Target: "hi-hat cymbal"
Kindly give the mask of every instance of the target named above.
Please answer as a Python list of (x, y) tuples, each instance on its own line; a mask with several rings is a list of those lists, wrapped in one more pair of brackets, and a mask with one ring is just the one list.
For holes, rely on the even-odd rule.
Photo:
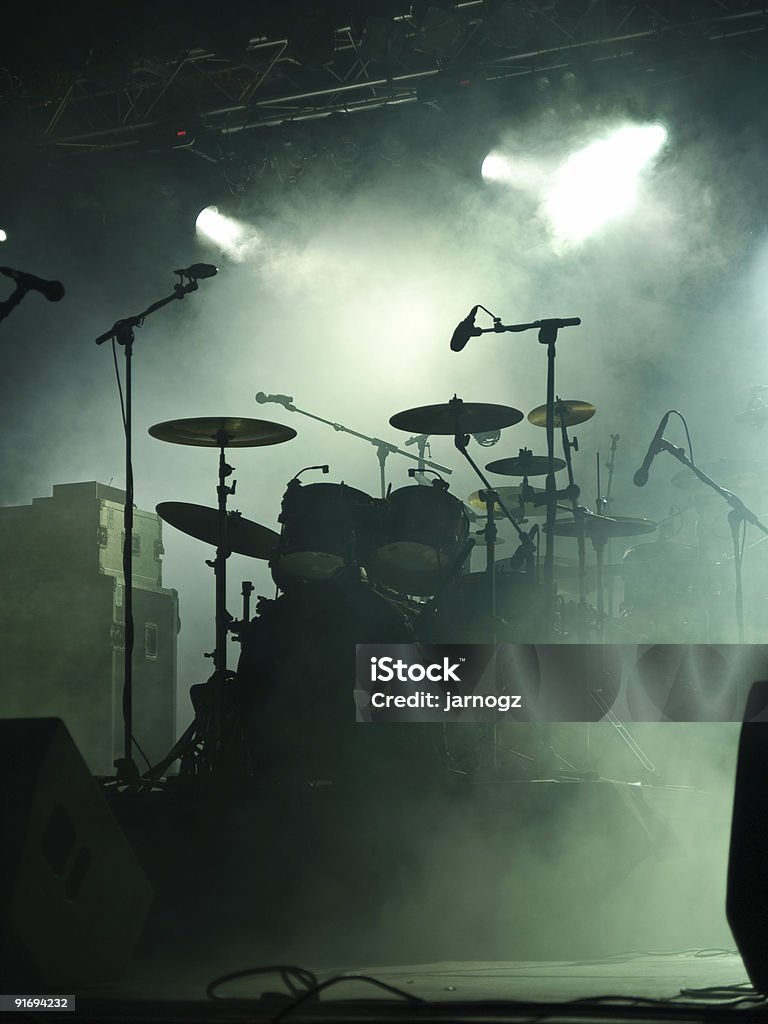
[[(521, 504), (522, 486), (495, 487), (494, 489), (515, 519), (519, 519), (531, 517), (541, 517), (546, 515), (546, 505), (536, 506), (529, 502)], [(475, 491), (467, 498), (465, 503), (475, 512), (486, 513), (486, 504), (481, 497), (484, 491)], [(501, 508), (497, 500), (493, 505), (497, 513), (501, 513)], [(528, 493), (543, 494), (543, 491), (528, 488)]]
[[(658, 523), (644, 518), (620, 516), (606, 517), (597, 515), (593, 513), (584, 513), (584, 520), (585, 536), (592, 538), (605, 538), (641, 535), (656, 530)], [(555, 521), (553, 534), (572, 538), (577, 536), (577, 524), (574, 518)]]
[(296, 436), (296, 431), (289, 427), (269, 421), (246, 418), (226, 417), (200, 417), (161, 422), (150, 427), (148, 432), (153, 437), (171, 443), (207, 447), (241, 447), (274, 445), (288, 441)]
[[(216, 508), (181, 502), (162, 502), (156, 506), (156, 512), (164, 521), (184, 533), (214, 546), (218, 546), (218, 512)], [(276, 552), (280, 537), (278, 533), (266, 527), (244, 518), (238, 512), (230, 511), (227, 515), (227, 546), (229, 551), (260, 559), (269, 560)]]
[[(544, 456), (535, 456), (531, 450), (525, 448), (519, 450), (519, 456), (497, 460), (486, 465), (486, 470), (500, 475), (515, 476), (525, 476), (546, 475), (549, 468), (548, 458)], [(566, 464), (564, 460), (555, 457), (553, 461), (553, 467), (555, 471), (562, 469)]]
[[(596, 412), (596, 407), (589, 403), (577, 400), (558, 400), (555, 404), (554, 424), (557, 428), (562, 426), (564, 421), (566, 426), (572, 426), (583, 422), (593, 417)], [(530, 411), (527, 417), (530, 423), (537, 426), (546, 427), (547, 423), (547, 405), (542, 405)]]
[[(738, 490), (768, 484), (768, 466), (756, 462), (721, 459), (717, 461), (704, 464), (698, 467), (708, 476), (720, 485)], [(687, 490), (710, 490), (690, 469), (686, 468), (674, 475), (671, 482), (676, 487)]]
[(525, 415), (519, 410), (508, 406), (483, 403), (468, 403), (454, 396), (449, 403), (440, 404), (413, 408), (393, 415), (389, 421), (392, 426), (415, 434), (435, 434), (440, 435), (473, 434), (491, 432), (513, 425), (521, 421)]

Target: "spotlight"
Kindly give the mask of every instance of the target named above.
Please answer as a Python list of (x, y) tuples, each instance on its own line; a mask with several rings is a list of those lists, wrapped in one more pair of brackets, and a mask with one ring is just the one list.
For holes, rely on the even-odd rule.
[(3, 242), (7, 240), (7, 234), (5, 230), (1, 228), (0, 229), (0, 242)]
[(607, 137), (594, 142), (570, 156), (555, 174), (553, 187), (542, 204), (558, 242), (573, 245), (583, 240), (609, 221), (630, 210), (636, 201), (638, 183), (642, 171), (650, 165), (668, 139), (667, 129), (658, 122), (644, 125), (627, 125)]
[(216, 206), (209, 206), (201, 210), (196, 219), (195, 226), (198, 237), (212, 242), (224, 255), (237, 262), (241, 261), (258, 243), (258, 235), (256, 231), (237, 219), (222, 214)]

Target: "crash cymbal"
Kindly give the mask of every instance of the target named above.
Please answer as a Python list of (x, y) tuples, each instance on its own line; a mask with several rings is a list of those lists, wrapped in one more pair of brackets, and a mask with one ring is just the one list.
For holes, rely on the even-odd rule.
[[(216, 508), (181, 502), (162, 502), (156, 506), (156, 512), (165, 522), (186, 534), (214, 546), (218, 546), (218, 512)], [(279, 540), (279, 533), (242, 517), (239, 512), (229, 511), (227, 515), (227, 542), (229, 551), (260, 559), (268, 560), (275, 554)]]
[[(500, 475), (515, 476), (525, 476), (546, 475), (549, 467), (547, 456), (535, 456), (531, 450), (525, 448), (519, 450), (519, 456), (497, 460), (486, 465), (486, 470)], [(555, 471), (562, 469), (566, 464), (564, 460), (555, 457), (553, 464)]]
[[(606, 517), (597, 515), (593, 513), (585, 513), (584, 518), (585, 536), (607, 539), (611, 537), (634, 536), (652, 532), (657, 529), (657, 523), (648, 519), (622, 516)], [(573, 518), (555, 521), (553, 534), (568, 537), (577, 537), (577, 525), (575, 520)]]
[[(720, 485), (736, 490), (768, 485), (768, 467), (761, 463), (723, 459), (714, 462), (703, 464), (698, 468)], [(676, 487), (687, 490), (711, 490), (691, 470), (686, 468), (674, 475), (671, 482)]]
[[(536, 506), (528, 502), (521, 506), (522, 486), (507, 486), (494, 488), (497, 493), (515, 519), (519, 519), (531, 517), (541, 517), (546, 515), (546, 505)], [(467, 498), (465, 503), (476, 513), (486, 513), (486, 504), (481, 498), (482, 491), (475, 491)], [(531, 488), (527, 489), (537, 495), (543, 494), (543, 491)], [(496, 512), (502, 514), (499, 502), (494, 502)]]
[[(595, 406), (589, 403), (577, 400), (558, 400), (555, 404), (554, 424), (558, 428), (562, 426), (564, 420), (566, 426), (572, 426), (583, 422), (593, 417), (597, 411)], [(530, 423), (537, 426), (546, 427), (547, 423), (547, 405), (542, 405), (532, 410), (527, 417)]]
[(152, 436), (163, 441), (179, 444), (206, 447), (239, 447), (264, 446), (282, 443), (296, 437), (296, 431), (289, 427), (269, 421), (246, 418), (226, 417), (203, 417), (199, 418), (179, 419), (159, 423), (150, 427), (148, 432)]
[(521, 421), (525, 415), (519, 410), (508, 406), (483, 403), (468, 403), (454, 396), (449, 403), (413, 408), (393, 415), (389, 421), (392, 426), (415, 434), (435, 434), (440, 435), (473, 434), (491, 432), (513, 425)]

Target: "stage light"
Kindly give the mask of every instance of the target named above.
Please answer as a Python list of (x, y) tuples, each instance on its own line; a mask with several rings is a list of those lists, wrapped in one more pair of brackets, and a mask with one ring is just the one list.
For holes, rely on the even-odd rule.
[(564, 245), (575, 244), (583, 240), (609, 221), (630, 210), (636, 201), (638, 185), (642, 171), (649, 166), (669, 138), (667, 129), (659, 123), (642, 125), (627, 125), (608, 136), (598, 140), (570, 156), (555, 174), (553, 186), (542, 206), (557, 240)]
[(7, 240), (7, 234), (5, 230), (0, 228), (0, 242), (3, 242)]
[(198, 237), (205, 239), (217, 246), (223, 254), (236, 261), (242, 260), (248, 251), (252, 249), (257, 241), (257, 233), (238, 220), (222, 214), (216, 206), (207, 206), (197, 216), (195, 224)]

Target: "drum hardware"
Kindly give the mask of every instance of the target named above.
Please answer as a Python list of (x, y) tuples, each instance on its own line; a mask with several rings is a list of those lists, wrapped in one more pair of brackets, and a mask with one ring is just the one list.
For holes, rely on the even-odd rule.
[[(572, 450), (579, 451), (577, 438), (570, 439), (568, 435), (568, 427), (586, 421), (594, 416), (596, 409), (591, 403), (575, 400), (562, 400), (556, 396), (551, 412), (548, 405), (538, 406), (528, 414), (528, 419), (533, 425), (545, 427), (555, 426), (560, 428), (563, 452), (568, 473), (569, 484), (565, 494), (556, 494), (556, 497), (564, 496), (570, 501), (571, 509), (577, 527), (576, 532), (580, 570), (579, 603), (581, 618), (580, 638), (586, 641), (589, 622), (586, 593), (586, 559), (585, 534), (580, 525), (582, 512), (578, 500), (580, 492), (575, 483), (571, 454)], [(552, 528), (552, 523), (548, 522), (548, 534), (557, 532)]]
[(632, 536), (650, 532), (657, 528), (657, 524), (650, 520), (631, 517), (606, 517), (595, 514), (585, 507), (580, 509), (579, 519), (561, 520), (555, 523), (555, 531), (562, 536), (577, 537), (581, 530), (591, 541), (596, 557), (597, 623), (599, 638), (603, 634), (605, 618), (604, 584), (605, 578), (604, 553), (607, 540), (612, 536)]
[[(377, 583), (402, 594), (419, 597), (434, 596), (460, 572), (475, 543), (469, 536), (469, 515), (462, 502), (448, 494), (448, 484), (433, 470), (424, 470), (438, 477), (427, 486), (407, 486), (391, 492), (383, 504), (383, 516), (374, 531), (376, 535), (370, 545), (370, 552), (364, 560), (369, 577)], [(410, 470), (408, 475), (417, 474), (419, 470)]]
[[(595, 508), (598, 514), (607, 516), (611, 515), (613, 500), (611, 495), (615, 468), (615, 457), (620, 435), (611, 433), (610, 457), (606, 465), (608, 476), (606, 491), (603, 497), (601, 485), (601, 470), (600, 453), (596, 453), (596, 473), (597, 491)], [(609, 617), (613, 618), (614, 612), (614, 581), (612, 576), (608, 579), (607, 596), (607, 605)], [(612, 554), (610, 537), (606, 545), (605, 556), (610, 560)]]
[[(133, 738), (132, 734), (133, 704), (133, 655), (134, 639), (132, 543), (133, 534), (134, 482), (132, 450), (132, 370), (134, 329), (143, 326), (145, 319), (153, 313), (176, 300), (183, 300), (186, 295), (198, 289), (197, 277), (214, 276), (217, 272), (217, 267), (200, 264), (175, 273), (181, 278), (173, 287), (173, 293), (154, 302), (142, 312), (116, 321), (113, 326), (95, 339), (97, 346), (111, 339), (120, 394), (120, 400), (125, 440), (125, 497), (123, 509), (124, 551), (123, 567), (124, 677), (122, 700), (124, 750), (122, 759), (116, 762), (117, 779), (131, 780), (136, 776), (137, 770), (132, 758)], [(27, 290), (23, 281), (18, 281), (16, 291), (3, 306), (4, 316), (21, 299)], [(122, 346), (125, 358), (124, 385), (120, 382), (115, 344)], [(58, 282), (50, 282), (51, 288)], [(205, 266), (205, 273), (199, 272)]]
[(398, 429), (454, 436), (455, 446), (466, 458), (485, 487), (485, 492), (477, 492), (486, 509), (485, 535), (486, 543), (486, 569), (488, 581), (488, 603), (491, 634), (488, 642), (496, 644), (495, 548), (497, 531), (495, 521), (495, 509), (497, 505), (512, 524), (528, 551), (531, 576), (535, 571), (533, 549), (528, 537), (517, 524), (514, 517), (467, 451), (471, 434), (491, 432), (521, 422), (524, 413), (513, 407), (480, 403), (466, 403), (455, 395), (448, 403), (410, 409), (392, 416), (389, 422)]
[[(535, 456), (530, 449), (524, 448), (519, 450), (519, 455), (516, 457), (497, 460), (486, 465), (486, 470), (501, 475), (529, 477), (539, 475), (545, 475), (548, 471), (548, 459), (544, 456)], [(565, 460), (557, 458), (553, 460), (554, 471), (558, 471), (566, 466)]]
[[(288, 411), (295, 412), (321, 423), (331, 426), (335, 431), (345, 433), (369, 443), (375, 447), (379, 464), (380, 490), (381, 500), (387, 497), (386, 468), (386, 460), (390, 454), (396, 454), (418, 463), (421, 470), (428, 467), (449, 475), (453, 472), (449, 469), (423, 457), (423, 450), (420, 446), (419, 456), (417, 456), (383, 440), (369, 436), (338, 423), (324, 418), (294, 406), (292, 397), (281, 395), (270, 395), (259, 391), (254, 397), (257, 402), (261, 404), (271, 402), (283, 405)], [(415, 432), (420, 433), (421, 429), (417, 428)]]
[(327, 582), (345, 572), (359, 577), (361, 567), (372, 546), (376, 528), (375, 517), (376, 503), (370, 495), (346, 484), (316, 483), (304, 485), (299, 479), (300, 473), (316, 469), (327, 472), (328, 466), (311, 466), (302, 470), (289, 481), (283, 496), (279, 520), (282, 526), (278, 547), (270, 562), (272, 576), (278, 588), (285, 591), (308, 584)]
[[(218, 465), (216, 558), (205, 563), (213, 568), (215, 579), (215, 649), (209, 656), (213, 659), (214, 671), (206, 685), (213, 700), (203, 699), (207, 711), (202, 739), (202, 769), (210, 774), (220, 767), (224, 753), (222, 746), (223, 687), (228, 680), (226, 643), (231, 621), (226, 605), (226, 561), (232, 549), (229, 537), (230, 514), (227, 509), (228, 498), (235, 493), (236, 481), (228, 482), (235, 469), (226, 462), (225, 451), (233, 447), (259, 447), (283, 443), (297, 436), (293, 429), (273, 422), (243, 418), (220, 417), (184, 419), (163, 422), (149, 427), (150, 436), (170, 443), (217, 448), (219, 452)], [(261, 537), (262, 528), (252, 524), (256, 531), (245, 528), (242, 534)], [(204, 512), (197, 523), (207, 519)], [(238, 522), (235, 531), (240, 530), (243, 523)]]
[[(548, 470), (546, 478), (547, 511), (546, 520), (548, 527), (544, 565), (545, 591), (549, 596), (550, 604), (545, 615), (554, 632), (555, 615), (553, 567), (555, 536), (552, 528), (556, 518), (556, 487), (554, 475), (555, 444), (554, 439), (555, 415), (555, 365), (558, 331), (562, 328), (581, 325), (581, 318), (548, 318), (525, 324), (503, 325), (500, 318), (478, 304), (472, 308), (467, 318), (458, 325), (451, 340), (451, 350), (460, 352), (472, 336), (477, 336), (486, 333), (522, 332), (534, 329), (538, 330), (538, 342), (547, 346), (546, 404), (544, 421), (546, 429)], [(483, 329), (475, 326), (475, 317), (480, 307), (494, 320), (491, 328)]]

